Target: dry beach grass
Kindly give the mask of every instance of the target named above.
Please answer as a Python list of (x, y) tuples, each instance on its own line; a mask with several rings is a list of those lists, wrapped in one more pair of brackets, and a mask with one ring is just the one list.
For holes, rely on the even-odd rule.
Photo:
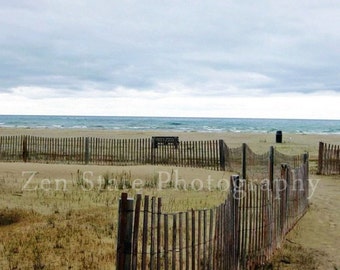
[[(121, 192), (128, 192), (131, 197), (137, 192), (163, 198), (163, 210), (167, 212), (181, 211), (193, 208), (210, 208), (221, 203), (226, 194), (217, 190), (213, 191), (205, 190), (198, 192), (190, 188), (190, 180), (198, 178), (205, 180), (210, 174), (213, 179), (229, 178), (222, 172), (216, 172), (199, 169), (145, 166), (127, 167), (92, 166), (10, 163), (0, 163), (0, 221), (0, 269), (7, 269), (61, 269), (112, 269), (115, 262), (115, 250), (117, 226), (118, 202)], [(160, 191), (157, 182), (160, 170), (166, 179), (168, 175), (173, 179), (177, 177), (188, 182), (187, 191), (180, 190), (163, 185)], [(133, 180), (138, 178), (144, 181), (143, 185), (139, 185), (139, 190), (130, 189)], [(117, 185), (102, 186), (105, 179), (117, 179)], [(86, 179), (93, 181), (94, 187), (86, 186)], [(33, 179), (29, 180), (34, 173)]]
[[(113, 269), (115, 258), (115, 246), (117, 226), (117, 202), (122, 191), (128, 191), (131, 196), (135, 194), (136, 190), (128, 189), (128, 182), (138, 178), (143, 181), (141, 193), (163, 197), (164, 211), (179, 211), (194, 208), (207, 208), (218, 205), (224, 198), (225, 193), (218, 190), (211, 191), (207, 189), (198, 192), (192, 189), (180, 190), (168, 187), (159, 191), (157, 183), (160, 171), (166, 172), (172, 179), (177, 174), (188, 182), (188, 187), (192, 180), (198, 178), (204, 181), (210, 174), (213, 179), (229, 178), (229, 173), (211, 171), (200, 169), (148, 166), (123, 167), (24, 163), (0, 163), (0, 269)], [(166, 135), (177, 135), (183, 140), (223, 139), (229, 147), (236, 147), (245, 142), (257, 153), (266, 152), (272, 144), (281, 152), (289, 154), (297, 154), (306, 151), (310, 153), (311, 163), (311, 178), (321, 179), (311, 200), (310, 210), (290, 233), (282, 249), (277, 252), (272, 262), (274, 269), (340, 269), (340, 256), (338, 252), (340, 215), (338, 210), (340, 206), (340, 176), (316, 176), (318, 142), (322, 141), (339, 145), (340, 135), (294, 134), (283, 134), (283, 144), (275, 144), (275, 134), (271, 133), (256, 134), (234, 133), (208, 133), (186, 132), (184, 133), (166, 133)], [(163, 133), (96, 130), (0, 129), (0, 135), (29, 135), (58, 137), (87, 136), (113, 138), (146, 138)], [(102, 186), (106, 179), (116, 179), (120, 185)], [(92, 179), (95, 184), (93, 188), (86, 187), (86, 177)], [(30, 183), (23, 189), (32, 172), (37, 172)]]

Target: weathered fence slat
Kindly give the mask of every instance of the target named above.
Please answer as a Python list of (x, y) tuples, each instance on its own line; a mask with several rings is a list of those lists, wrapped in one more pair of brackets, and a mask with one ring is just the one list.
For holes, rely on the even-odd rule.
[(171, 217), (173, 218), (172, 231), (172, 270), (176, 270), (176, 261), (177, 243), (177, 214), (175, 214)]
[(183, 262), (184, 264), (183, 257), (183, 249), (184, 251), (183, 244), (183, 212), (180, 212), (178, 215), (179, 233), (179, 237), (178, 235), (179, 241), (179, 269), (182, 270), (183, 268)]
[(138, 256), (138, 240), (139, 224), (141, 205), (141, 196), (142, 195), (138, 194), (136, 199), (135, 212), (134, 222), (133, 237), (132, 256), (132, 270), (137, 269), (138, 261), (137, 262)]
[(185, 214), (185, 218), (186, 236), (186, 243), (185, 241), (186, 247), (185, 251), (186, 255), (186, 270), (190, 269), (190, 247), (189, 240), (190, 242), (189, 233), (190, 229), (189, 220), (189, 212), (188, 210)]
[(145, 195), (144, 202), (143, 221), (143, 226), (142, 245), (142, 256), (141, 269), (145, 270), (147, 265), (147, 260), (146, 262), (147, 254), (148, 235), (148, 220), (149, 202), (149, 197)]
[(208, 226), (207, 221), (207, 209), (204, 209), (203, 212), (203, 244), (202, 248), (203, 252), (203, 261), (202, 266), (203, 264), (203, 269), (206, 269), (207, 263), (207, 253), (208, 249), (207, 244), (207, 230)]
[(158, 198), (157, 209), (157, 253), (156, 266), (157, 270), (160, 270), (161, 268), (161, 256), (162, 258), (161, 251), (161, 216), (162, 218), (161, 212), (162, 202), (161, 198)]
[(192, 253), (191, 251), (192, 261), (192, 270), (195, 270), (196, 268), (196, 239), (195, 234), (196, 234), (195, 217), (195, 212), (193, 209), (191, 212), (191, 246)]
[(200, 264), (201, 266), (201, 262), (200, 261), (202, 257), (201, 254), (201, 230), (202, 222), (201, 224), (202, 216), (202, 211), (200, 210), (198, 210), (198, 214), (197, 221), (198, 225), (197, 240), (197, 252), (198, 262), (197, 269), (199, 270), (201, 269)]
[(151, 202), (151, 224), (150, 237), (151, 241), (150, 248), (150, 268), (153, 269), (154, 269), (155, 249), (155, 231), (156, 213), (156, 197), (152, 197)]
[(168, 214), (164, 214), (164, 269), (169, 269), (169, 233), (168, 218)]

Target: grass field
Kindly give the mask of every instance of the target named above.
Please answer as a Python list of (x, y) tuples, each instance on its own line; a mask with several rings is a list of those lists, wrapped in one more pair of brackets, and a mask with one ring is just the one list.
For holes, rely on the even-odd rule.
[[(18, 165), (19, 164), (2, 164), (5, 168), (0, 175), (0, 201), (2, 206), (0, 210), (0, 269), (111, 269), (115, 266), (118, 208), (118, 201), (122, 191), (128, 192), (131, 197), (137, 192), (154, 196), (161, 196), (163, 200), (163, 212), (173, 212), (191, 209), (211, 208), (221, 203), (225, 197), (225, 192), (208, 185), (207, 178), (217, 180), (229, 176), (219, 172), (185, 168), (153, 167), (149, 166), (135, 167), (73, 166), (38, 164), (21, 164), (21, 170), (17, 171)], [(201, 179), (204, 184), (202, 191), (195, 191), (202, 187), (191, 184), (192, 179)], [(133, 190), (134, 179), (139, 179), (137, 184)], [(181, 180), (176, 187), (176, 177)]]

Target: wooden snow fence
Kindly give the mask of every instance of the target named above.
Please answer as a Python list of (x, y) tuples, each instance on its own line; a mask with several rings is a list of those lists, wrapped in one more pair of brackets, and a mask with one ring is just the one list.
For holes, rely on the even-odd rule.
[(237, 174), (230, 178), (230, 189), (225, 201), (220, 205), (211, 209), (189, 210), (185, 212), (171, 213), (162, 212), (162, 198), (137, 195), (133, 198), (128, 198), (128, 193), (122, 193), (119, 209), (119, 218), (116, 267), (120, 270), (127, 269), (256, 269), (267, 262), (273, 253), (281, 244), (285, 236), (305, 213), (308, 207), (308, 155), (305, 154), (303, 164), (297, 168), (292, 168), (286, 164), (281, 164), (281, 177), (276, 179), (271, 183), (265, 182), (259, 183), (241, 179)]
[[(215, 170), (225, 170), (225, 165), (224, 156), (222, 156), (220, 147), (224, 145), (223, 140), (191, 141), (176, 141), (176, 143), (154, 143), (154, 138), (126, 139), (120, 139), (88, 137), (79, 137), (57, 138), (30, 136), (0, 136), (0, 161), (9, 162), (20, 162), (61, 163), (108, 165), (144, 165), (148, 164), (157, 165), (169, 165), (183, 167), (190, 167), (203, 168)], [(159, 139), (164, 137), (156, 137)]]
[(318, 174), (327, 175), (339, 175), (340, 173), (340, 147), (339, 145), (335, 145), (329, 144), (323, 142), (319, 142), (319, 146), (318, 165)]

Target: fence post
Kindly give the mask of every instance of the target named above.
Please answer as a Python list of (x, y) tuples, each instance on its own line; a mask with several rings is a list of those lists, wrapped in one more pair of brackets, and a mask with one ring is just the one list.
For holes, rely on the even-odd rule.
[(324, 148), (324, 144), (323, 142), (319, 142), (319, 146), (318, 159), (318, 169), (317, 174), (322, 174), (323, 168), (323, 156)]
[(244, 179), (245, 181), (246, 177), (246, 165), (247, 167), (246, 160), (246, 150), (247, 146), (246, 143), (243, 143), (242, 146), (242, 179)]
[(272, 146), (270, 147), (269, 156), (269, 178), (270, 186), (271, 190), (273, 190), (274, 180), (274, 147)]
[(27, 140), (27, 136), (24, 136), (23, 139), (23, 150), (22, 148), (23, 152), (23, 161), (26, 162), (27, 162), (28, 156), (28, 149)]
[(151, 150), (150, 155), (151, 153), (151, 164), (154, 165), (155, 165), (155, 151), (156, 145), (154, 141), (154, 139), (153, 137), (149, 143), (149, 146)]
[(335, 169), (337, 170), (337, 174), (340, 174), (340, 147), (338, 144), (338, 149), (336, 151), (336, 164), (339, 166)]
[(127, 193), (122, 193), (121, 198), (119, 202), (119, 221), (118, 228), (117, 245), (117, 249), (116, 270), (127, 270), (131, 268), (131, 258), (132, 236), (133, 214), (133, 199), (127, 197)]
[(219, 140), (219, 148), (220, 164), (220, 170), (225, 171), (225, 162), (226, 164), (225, 155), (225, 144), (223, 140)]
[(309, 178), (309, 153), (307, 152), (308, 153), (304, 153), (303, 156), (303, 160), (305, 167), (304, 180), (308, 180)]
[(89, 137), (86, 137), (85, 140), (85, 163), (86, 165), (89, 164), (90, 153), (89, 150)]

